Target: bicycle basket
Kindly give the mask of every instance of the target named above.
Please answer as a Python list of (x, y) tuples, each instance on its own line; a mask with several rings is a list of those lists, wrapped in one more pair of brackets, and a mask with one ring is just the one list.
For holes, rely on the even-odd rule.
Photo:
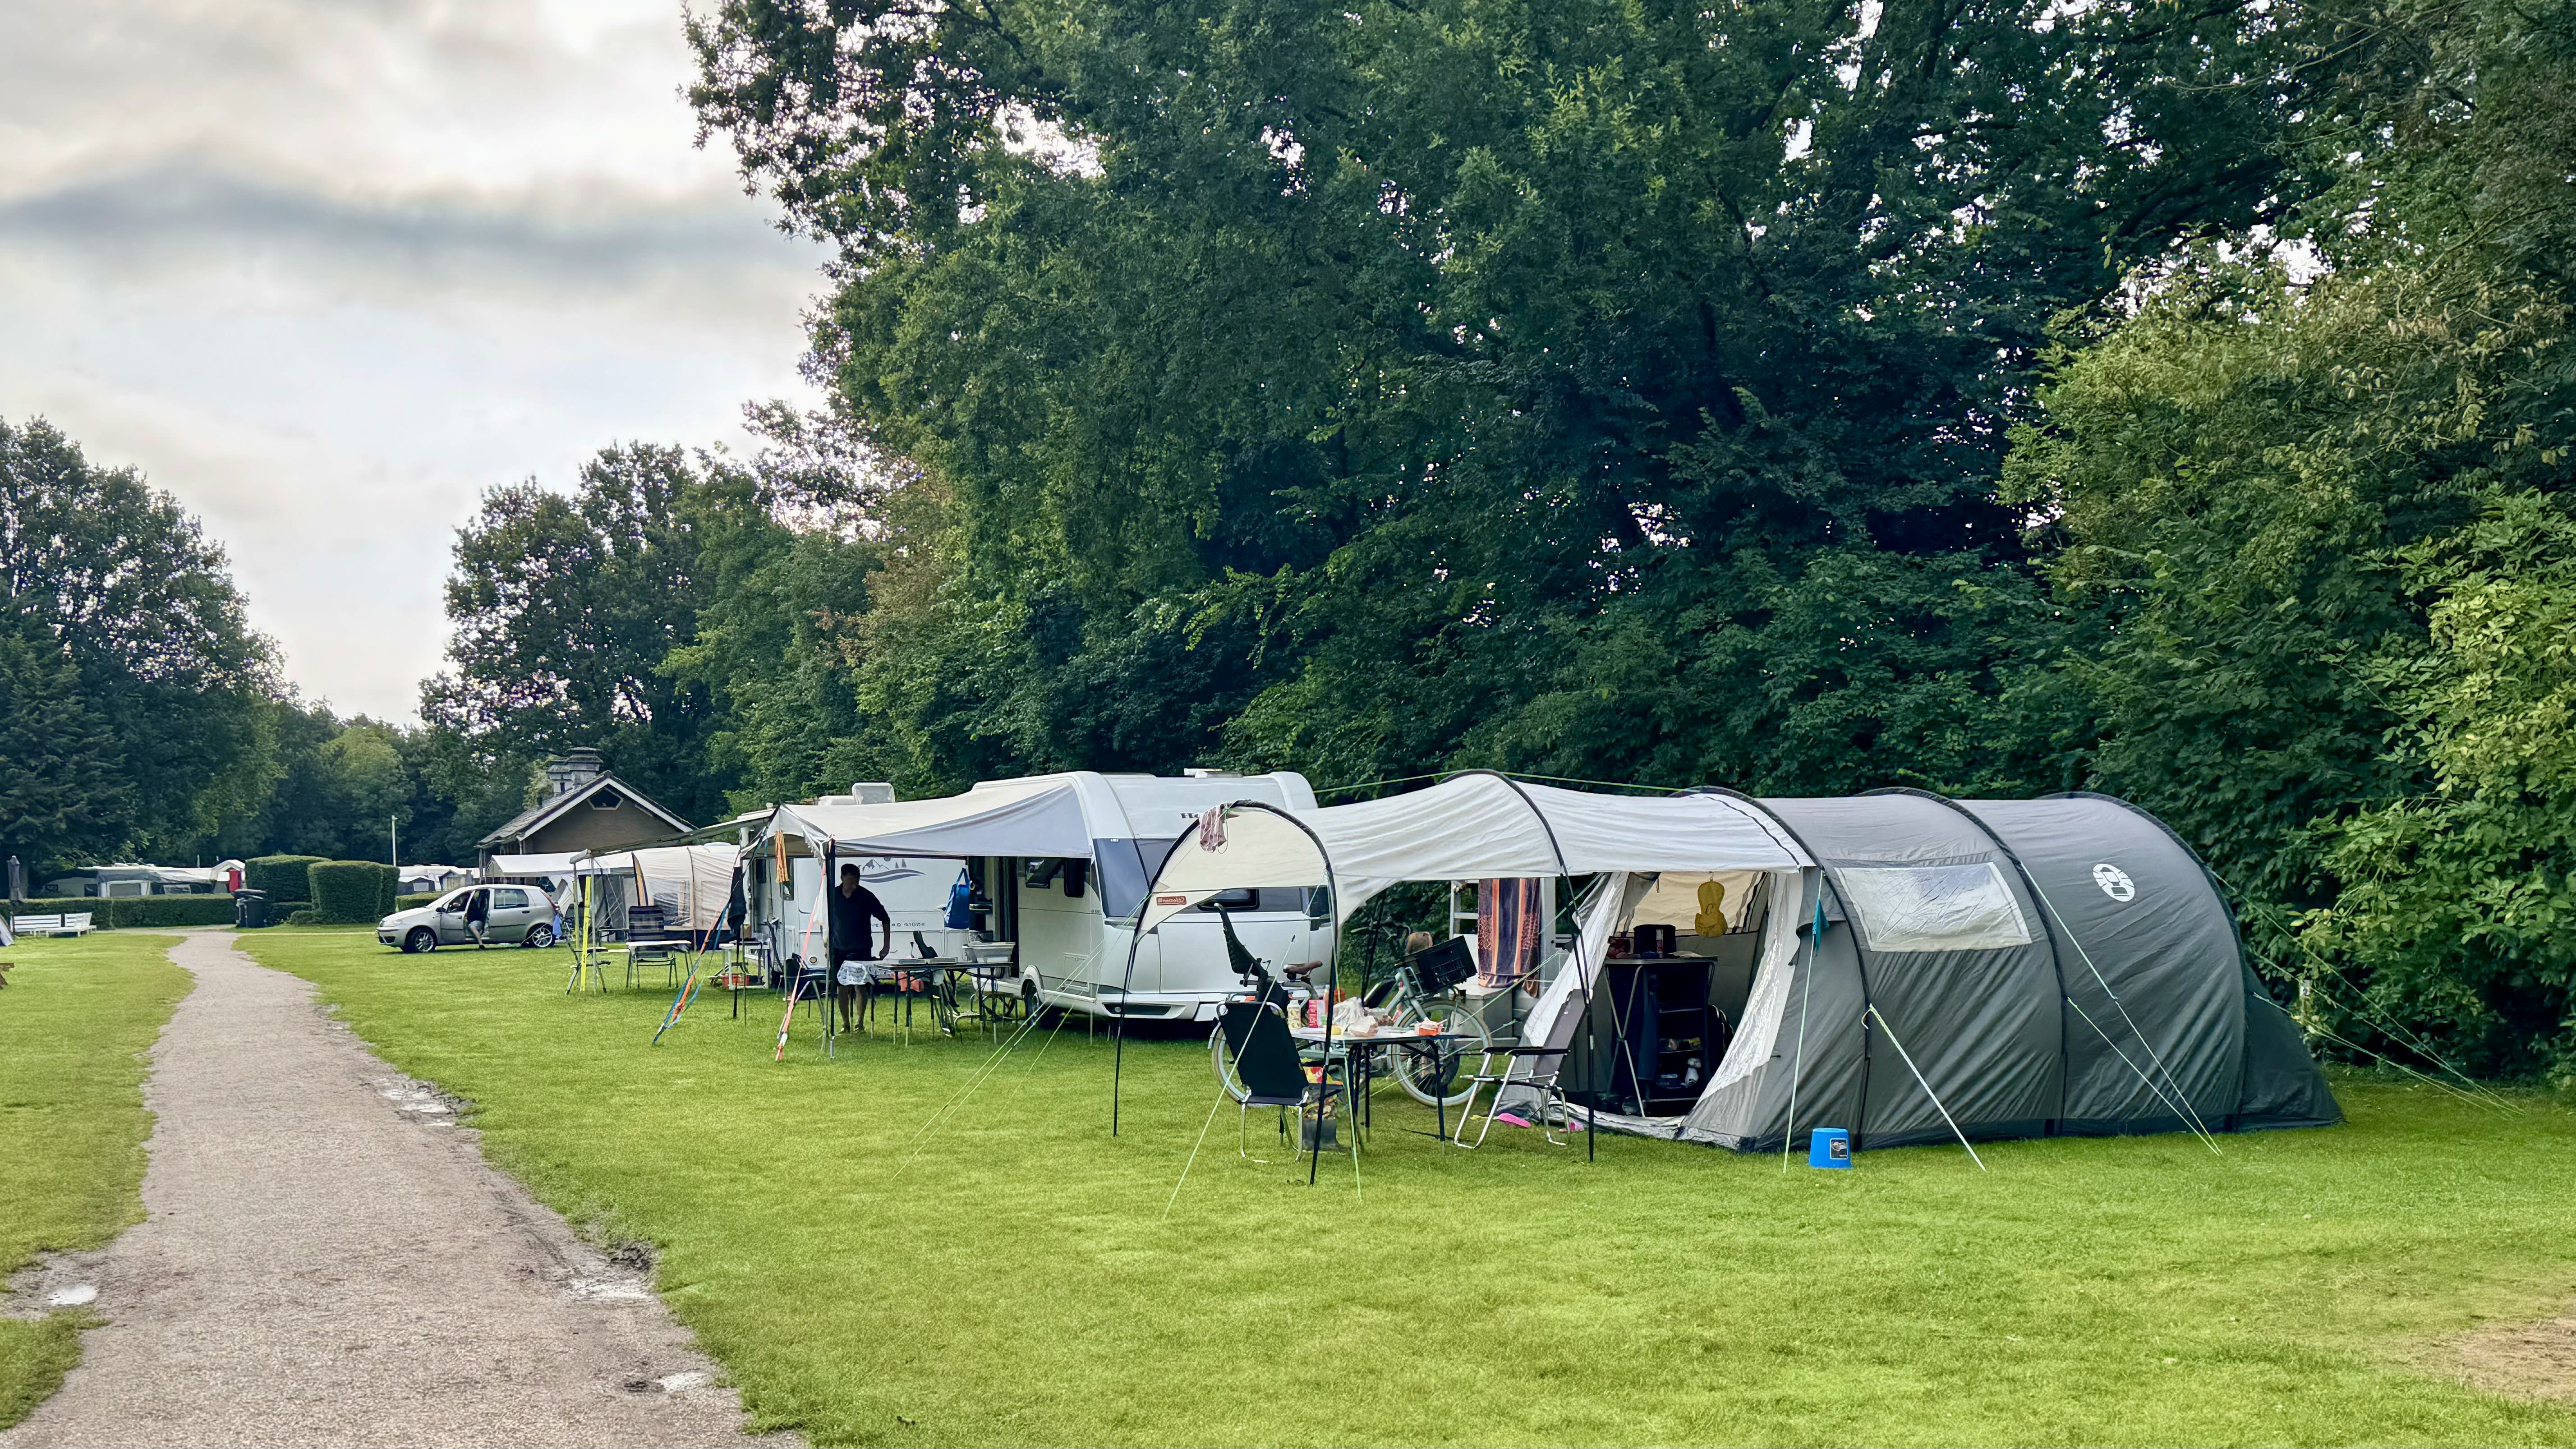
[(1405, 958), (1403, 968), (1412, 978), (1416, 991), (1424, 998), (1436, 997), (1474, 976), (1475, 969), (1471, 954), (1463, 939), (1452, 938)]

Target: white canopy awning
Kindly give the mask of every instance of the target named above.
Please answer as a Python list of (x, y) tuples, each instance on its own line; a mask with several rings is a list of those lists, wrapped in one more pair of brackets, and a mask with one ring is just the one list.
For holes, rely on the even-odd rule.
[(1342, 918), (1399, 881), (1558, 877), (1616, 872), (1781, 870), (1813, 866), (1806, 852), (1755, 807), (1724, 795), (1618, 796), (1529, 784), (1478, 771), (1386, 799), (1292, 813), (1236, 809), (1228, 818), (1226, 843), (1213, 851), (1186, 836), (1166, 862), (1139, 928), (1148, 928), (1230, 886), (1333, 886), (1337, 914)]
[(1723, 794), (1628, 796), (1593, 793), (1510, 780), (1491, 773), (1460, 774), (1421, 791), (1314, 811), (1307, 818), (1330, 856), (1338, 888), (1356, 904), (1401, 881), (1573, 876), (1618, 871), (1781, 869), (1813, 865), (1804, 850), (1755, 808)]
[(845, 855), (1004, 856), (1084, 858), (1093, 854), (1093, 834), (1075, 786), (1063, 777), (987, 784), (957, 796), (880, 804), (792, 804), (779, 807), (755, 839), (779, 837), (804, 841), (817, 851), (827, 841)]

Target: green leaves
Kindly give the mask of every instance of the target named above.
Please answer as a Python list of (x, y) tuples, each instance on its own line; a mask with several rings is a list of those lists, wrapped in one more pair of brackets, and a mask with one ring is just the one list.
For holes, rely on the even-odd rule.
[[(424, 684), (424, 718), (471, 743), (490, 768), (506, 768), (575, 746), (600, 747), (611, 766), (661, 803), (694, 821), (721, 817), (723, 782), (708, 777), (705, 750), (718, 718), (707, 688), (692, 677), (663, 671), (665, 657), (695, 641), (698, 616), (717, 599), (706, 551), (714, 525), (709, 504), (732, 486), (724, 464), (693, 460), (676, 448), (639, 444), (607, 448), (583, 467), (577, 492), (567, 498), (529, 483), (488, 492), (480, 516), (460, 532), (446, 603), (456, 631), (448, 652), (453, 669)], [(760, 501), (745, 494), (734, 501), (757, 514)]]
[(62, 645), (37, 623), (8, 606), (0, 609), (0, 856), (19, 854), (35, 880), (50, 866), (108, 855), (124, 843), (135, 806), (116, 739), (83, 695), (80, 680)]
[[(200, 523), (132, 470), (93, 466), (74, 443), (41, 419), (14, 427), (0, 420), (0, 607), (37, 631), (26, 636), (49, 672), (56, 653), (75, 671), (77, 698), (113, 741), (107, 754), (132, 790), (101, 797), (99, 817), (123, 827), (110, 833), (103, 824), (29, 846), (38, 851), (181, 850), (236, 812), (254, 808), (273, 777), (266, 714), (274, 684), (271, 644), (251, 630), (222, 550), (205, 538)], [(14, 773), (18, 762), (0, 755), (0, 773)]]
[(2576, 525), (2563, 500), (2525, 491), (2493, 498), (2473, 524), (2454, 535), (2404, 550), (2407, 582), (2432, 600), (2428, 647), (2418, 655), (2385, 661), (2375, 673), (2401, 715), (2395, 740), (2430, 769), (2432, 791), (2371, 809), (2325, 832), (2326, 860), (2346, 883), (2334, 908), (2311, 923), (2310, 943), (2368, 967), (2371, 994), (2383, 1008), (2443, 1026), (2447, 1040), (2490, 1070), (2576, 1073), (2576, 726)]

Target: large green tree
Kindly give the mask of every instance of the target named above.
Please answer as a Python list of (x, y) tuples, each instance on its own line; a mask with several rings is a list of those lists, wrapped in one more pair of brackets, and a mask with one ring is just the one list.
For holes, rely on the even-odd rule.
[(223, 552), (169, 495), (149, 487), (136, 470), (98, 468), (60, 431), (38, 418), (15, 426), (0, 419), (0, 592), (10, 610), (54, 641), (77, 674), (81, 699), (105, 723), (130, 792), (130, 831), (118, 848), (183, 854), (231, 819), (256, 809), (276, 776), (270, 702), (275, 690), (271, 647), (250, 628)]
[[(2576, 153), (2576, 20), (2566, 8), (2473, 2), (2316, 9), (2305, 64), (2323, 79), (2303, 141), (2332, 157), (2338, 183), (2297, 215), (2304, 246), (2268, 260), (2206, 251), (2142, 277), (2137, 315), (2076, 333), (2014, 462), (2014, 489), (2048, 521), (2054, 581), (2073, 628), (2063, 666), (2030, 690), (2099, 783), (2150, 806), (2207, 849), (2258, 903), (2256, 942), (2318, 987), (2317, 1020), (2342, 1036), (2404, 1054), (2417, 1033), (2479, 1065), (2515, 1071), (2576, 1062), (2567, 959), (2555, 936), (2575, 865), (2560, 827), (2576, 745), (2556, 722), (2566, 689), (2560, 592), (2571, 569), (2564, 497), (2576, 443), (2576, 354), (2571, 354), (2576, 208), (2566, 160)], [(2284, 939), (2287, 910), (2312, 909), (2303, 944)]]
[(19, 855), (37, 880), (47, 868), (113, 852), (128, 837), (133, 800), (113, 734), (84, 697), (78, 672), (53, 634), (11, 608), (0, 607), (0, 856)]
[(2302, 82), (2279, 58), (2276, 14), (2251, 5), (1968, 3), (1673, 5), (1036, 0), (934, 6), (733, 0), (694, 20), (700, 113), (797, 224), (840, 243), (843, 281), (815, 339), (840, 401), (886, 452), (915, 462), (938, 502), (892, 530), (922, 571), (872, 617), (859, 687), (882, 752), (917, 783), (949, 783), (1010, 765), (1168, 768), (1216, 752), (1351, 778), (1471, 759), (1557, 772), (1827, 789), (1860, 778), (1998, 786), (2028, 772), (1997, 720), (2004, 662), (2049, 616), (2021, 566), (2020, 519), (1996, 499), (1997, 467), (2052, 314), (2102, 298), (2136, 261), (2274, 216), (2304, 185), (2281, 138)]
[(678, 448), (639, 444), (606, 448), (582, 467), (575, 490), (567, 495), (526, 483), (487, 492), (478, 516), (459, 531), (446, 603), (454, 628), (446, 671), (423, 685), (423, 717), (469, 746), (484, 774), (524, 779), (531, 763), (572, 746), (598, 747), (612, 768), (670, 809), (698, 822), (721, 817), (725, 782), (707, 771), (707, 741), (722, 722), (706, 686), (663, 671), (665, 657), (695, 640), (699, 613), (716, 602), (705, 567), (703, 516), (689, 501), (709, 469)]

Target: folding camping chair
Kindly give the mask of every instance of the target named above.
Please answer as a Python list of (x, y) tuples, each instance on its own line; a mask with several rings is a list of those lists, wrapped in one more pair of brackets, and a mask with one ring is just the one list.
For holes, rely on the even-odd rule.
[(626, 937), (627, 955), (626, 985), (631, 989), (636, 986), (639, 967), (658, 962), (666, 966), (666, 985), (676, 985), (679, 958), (691, 944), (688, 933), (666, 927), (663, 909), (658, 905), (635, 905), (628, 908)]
[[(1551, 1145), (1570, 1145), (1555, 1136), (1551, 1110), (1571, 1121), (1573, 1113), (1558, 1080), (1573, 1047), (1569, 1046), (1520, 1045), (1495, 1048), (1489, 1056), (1503, 1059), (1499, 1070), (1490, 1069), (1471, 1077), (1469, 1094), (1461, 1109), (1459, 1138), (1453, 1144), (1466, 1150), (1482, 1146), (1502, 1107), (1507, 1088), (1516, 1086), (1535, 1090), (1542, 1098), (1537, 1117), (1544, 1137)], [(1473, 1144), (1463, 1140), (1464, 1125), (1471, 1119), (1476, 1094), (1489, 1084), (1495, 1089), (1483, 1126)], [(1525, 1076), (1513, 1077), (1513, 1068), (1521, 1062), (1544, 1063), (1533, 1066)]]
[[(1282, 1012), (1271, 1006), (1253, 1002), (1228, 1002), (1221, 1027), (1235, 1046), (1236, 1073), (1246, 1092), (1239, 1100), (1239, 1156), (1248, 1159), (1248, 1112), (1253, 1105), (1279, 1108), (1281, 1135), (1285, 1135), (1288, 1109), (1297, 1108), (1301, 1119), (1297, 1148), (1300, 1157), (1306, 1148), (1303, 1118), (1307, 1108), (1323, 1109), (1348, 1092), (1347, 1082), (1332, 1081), (1332, 1062), (1321, 1063), (1322, 1081), (1312, 1081)], [(1358, 1168), (1356, 1131), (1345, 1134), (1345, 1143), (1352, 1155), (1356, 1180)]]

